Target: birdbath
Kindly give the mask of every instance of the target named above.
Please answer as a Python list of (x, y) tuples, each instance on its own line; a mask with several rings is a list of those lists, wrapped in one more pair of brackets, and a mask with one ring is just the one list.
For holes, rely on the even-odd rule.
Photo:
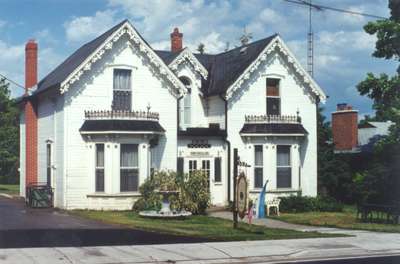
[(158, 212), (161, 214), (170, 215), (168, 214), (173, 214), (170, 207), (169, 197), (175, 195), (179, 194), (179, 191), (173, 190), (159, 190), (156, 192), (162, 195), (162, 207), (160, 211)]

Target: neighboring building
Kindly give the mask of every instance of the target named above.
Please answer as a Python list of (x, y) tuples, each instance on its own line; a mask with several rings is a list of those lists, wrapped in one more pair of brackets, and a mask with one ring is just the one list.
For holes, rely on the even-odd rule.
[(352, 109), (352, 107), (344, 103), (337, 105), (337, 111), (332, 113), (332, 127), (333, 141), (336, 153), (370, 153), (373, 149), (374, 144), (381, 138), (389, 134), (389, 129), (394, 123), (390, 121), (384, 122), (367, 122), (362, 125), (358, 125), (358, 111)]
[(269, 179), (267, 196), (297, 194), (316, 196), (317, 190), (317, 104), (326, 99), (325, 94), (301, 66), (279, 36), (275, 35), (216, 55), (194, 54), (182, 44), (183, 35), (176, 28), (171, 35), (171, 51), (154, 51), (128, 21), (124, 21), (94, 40), (81, 47), (36, 85), (37, 44), (31, 41), (26, 45), (26, 80), (27, 94), (20, 103), (26, 110), (21, 113), (20, 129), (21, 133), (20, 169), (21, 195), (25, 196), (25, 185), (37, 182), (44, 182), (53, 187), (55, 195), (54, 203), (56, 207), (68, 209), (84, 208), (97, 209), (130, 209), (138, 194), (138, 187), (155, 170), (173, 170), (190, 174), (194, 170), (201, 170), (209, 176), (212, 204), (225, 205), (233, 196), (233, 149), (238, 148), (241, 159), (251, 165), (247, 170), (251, 195), (257, 194), (265, 181)]

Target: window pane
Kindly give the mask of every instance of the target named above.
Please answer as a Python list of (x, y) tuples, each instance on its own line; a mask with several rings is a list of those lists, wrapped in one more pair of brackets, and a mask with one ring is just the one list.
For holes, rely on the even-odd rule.
[(280, 115), (280, 98), (268, 97), (267, 98), (267, 115)]
[(116, 90), (121, 90), (130, 91), (131, 89), (131, 70), (121, 69), (114, 69), (114, 76), (113, 89)]
[(262, 188), (263, 186), (263, 168), (255, 168), (254, 171), (254, 187), (257, 188)]
[(291, 188), (291, 168), (289, 167), (282, 167), (277, 169), (277, 188)]
[(113, 94), (112, 110), (121, 110), (130, 111), (131, 109), (131, 104), (132, 96), (131, 91), (114, 91)]
[(214, 178), (215, 182), (221, 182), (221, 158), (218, 157), (214, 159)]
[(138, 167), (138, 145), (134, 144), (121, 144), (121, 152), (120, 163), (121, 167)]
[(121, 169), (121, 177), (120, 188), (121, 192), (126, 191), (137, 191), (138, 189), (138, 169)]
[(190, 124), (191, 120), (191, 96), (189, 92), (184, 98), (184, 123), (186, 124)]
[(97, 192), (104, 192), (104, 169), (96, 169), (96, 173), (95, 186), (96, 189), (94, 190)]
[(290, 146), (277, 146), (277, 166), (290, 166)]
[(96, 167), (104, 167), (104, 144), (96, 144)]
[(267, 78), (267, 96), (279, 96), (279, 81), (281, 80), (272, 78)]
[(263, 166), (263, 149), (261, 145), (257, 145), (256, 147), (255, 145), (255, 166)]

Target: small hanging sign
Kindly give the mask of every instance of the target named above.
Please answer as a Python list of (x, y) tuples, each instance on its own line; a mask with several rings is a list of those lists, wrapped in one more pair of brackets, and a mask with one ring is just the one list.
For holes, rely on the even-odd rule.
[(242, 219), (245, 217), (247, 208), (247, 189), (248, 185), (245, 173), (241, 172), (237, 180), (236, 197), (236, 206), (239, 217)]

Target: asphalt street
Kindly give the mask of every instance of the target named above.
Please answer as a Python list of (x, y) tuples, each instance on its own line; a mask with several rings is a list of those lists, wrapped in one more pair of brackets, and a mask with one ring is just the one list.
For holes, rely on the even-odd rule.
[(116, 225), (111, 225), (77, 217), (66, 214), (59, 210), (47, 209), (36, 209), (26, 208), (24, 201), (0, 197), (0, 248), (46, 247), (69, 247), (92, 246), (117, 245), (134, 245), (157, 244), (190, 243), (211, 241), (205, 239), (170, 235), (126, 228)]

